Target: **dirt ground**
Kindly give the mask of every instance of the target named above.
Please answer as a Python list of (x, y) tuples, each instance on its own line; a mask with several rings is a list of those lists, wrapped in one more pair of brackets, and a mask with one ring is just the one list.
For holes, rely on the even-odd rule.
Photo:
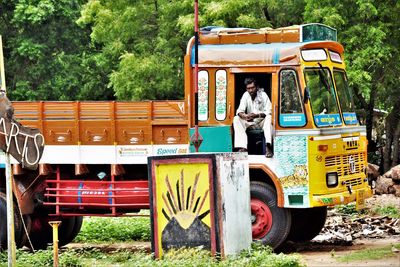
[(375, 260), (366, 260), (358, 261), (342, 262), (338, 259), (353, 252), (369, 249), (375, 249), (384, 248), (394, 244), (400, 244), (400, 236), (396, 237), (392, 237), (384, 239), (365, 239), (357, 240), (351, 245), (344, 245), (318, 244), (311, 242), (303, 244), (296, 244), (296, 253), (300, 255), (303, 263), (307, 266), (311, 267), (336, 266), (334, 267), (349, 266), (365, 266), (369, 267), (392, 266), (400, 266), (400, 252), (394, 253), (394, 257), (387, 257), (383, 259)]
[(366, 208), (370, 208), (371, 209), (384, 206), (388, 206), (389, 205), (397, 207), (400, 209), (400, 198), (392, 194), (384, 194), (382, 195), (374, 195), (366, 200)]

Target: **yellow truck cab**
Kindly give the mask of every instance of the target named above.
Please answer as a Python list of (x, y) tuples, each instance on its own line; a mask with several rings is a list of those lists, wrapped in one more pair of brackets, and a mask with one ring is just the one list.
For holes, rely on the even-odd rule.
[[(251, 201), (253, 228), (253, 237), (276, 247), (289, 238), (294, 241), (312, 239), (323, 227), (326, 217), (326, 207), (356, 201), (360, 208), (366, 198), (372, 195), (372, 190), (366, 175), (367, 159), (367, 144), (365, 126), (360, 126), (355, 112), (351, 89), (348, 85), (343, 54), (344, 50), (342, 45), (338, 43), (336, 30), (321, 24), (306, 24), (276, 29), (265, 28), (259, 29), (208, 27), (201, 29), (198, 50), (198, 111), (199, 131), (204, 140), (198, 151), (208, 152), (234, 151), (232, 138), (234, 134), (232, 123), (241, 97), (245, 90), (243, 82), (246, 77), (254, 77), (267, 94), (272, 102), (273, 158), (266, 158), (264, 154), (262, 137), (248, 133), (249, 143), (248, 147), (252, 197)], [(185, 60), (185, 93), (190, 112), (190, 134), (194, 132), (195, 99), (193, 99), (194, 46), (193, 38), (188, 44)]]

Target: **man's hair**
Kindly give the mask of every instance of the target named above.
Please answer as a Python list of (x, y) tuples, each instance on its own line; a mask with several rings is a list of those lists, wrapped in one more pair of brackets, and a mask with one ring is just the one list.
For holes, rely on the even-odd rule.
[(250, 85), (248, 84), (254, 83), (254, 84), (257, 88), (257, 81), (252, 77), (248, 77), (250, 78), (245, 78), (244, 83), (245, 86)]

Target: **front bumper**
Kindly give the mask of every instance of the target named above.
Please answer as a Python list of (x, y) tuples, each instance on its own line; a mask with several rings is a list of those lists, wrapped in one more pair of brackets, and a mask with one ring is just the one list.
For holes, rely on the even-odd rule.
[(373, 195), (373, 189), (369, 188), (364, 188), (356, 189), (352, 190), (351, 194), (348, 192), (344, 192), (332, 194), (316, 195), (311, 196), (311, 207), (330, 206), (346, 204), (356, 201), (357, 208), (363, 208), (365, 200)]

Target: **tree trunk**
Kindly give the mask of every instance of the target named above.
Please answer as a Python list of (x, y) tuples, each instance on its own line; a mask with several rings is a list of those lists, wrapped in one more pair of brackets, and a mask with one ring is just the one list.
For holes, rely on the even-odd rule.
[(384, 161), (383, 166), (384, 168), (383, 173), (387, 172), (390, 169), (392, 160), (391, 161), (392, 143), (393, 139), (392, 138), (393, 129), (392, 124), (392, 112), (387, 118), (385, 124), (386, 137), (386, 141), (385, 146), (383, 150), (383, 157)]
[(373, 84), (368, 105), (368, 107), (366, 117), (366, 126), (368, 145), (368, 152), (375, 152), (376, 150), (376, 142), (372, 140), (373, 119), (374, 112), (375, 111), (373, 111), (378, 90), (377, 89), (375, 84)]
[(397, 125), (396, 129), (394, 133), (392, 142), (393, 144), (393, 151), (392, 162), (391, 166), (393, 167), (398, 165), (399, 163), (399, 146), (400, 128), (400, 124), (398, 120), (397, 119), (394, 125)]

